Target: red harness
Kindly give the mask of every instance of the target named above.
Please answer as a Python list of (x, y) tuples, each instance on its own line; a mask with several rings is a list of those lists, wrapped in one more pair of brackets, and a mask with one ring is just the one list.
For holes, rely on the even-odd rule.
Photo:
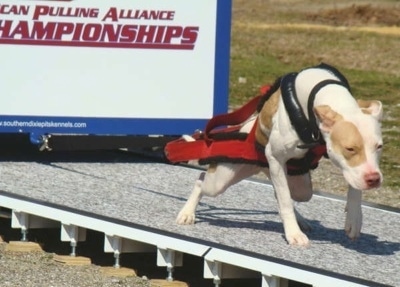
[[(263, 148), (258, 147), (255, 136), (255, 132), (257, 125), (256, 121), (249, 133), (239, 133), (241, 126), (249, 117), (255, 113), (260, 99), (270, 88), (270, 86), (263, 86), (261, 89), (261, 95), (254, 98), (240, 108), (230, 113), (218, 115), (210, 119), (204, 132), (197, 132), (191, 136), (196, 140), (194, 141), (187, 141), (182, 138), (169, 142), (165, 148), (165, 154), (168, 160), (173, 163), (183, 162), (196, 159), (202, 164), (206, 164), (214, 162), (225, 162), (248, 163), (256, 164), (262, 166), (269, 166)], [(293, 175), (296, 174), (303, 174), (317, 167), (318, 163), (322, 156), (326, 154), (326, 145), (318, 145), (309, 149), (304, 158), (300, 159), (292, 159), (287, 162), (288, 173)]]

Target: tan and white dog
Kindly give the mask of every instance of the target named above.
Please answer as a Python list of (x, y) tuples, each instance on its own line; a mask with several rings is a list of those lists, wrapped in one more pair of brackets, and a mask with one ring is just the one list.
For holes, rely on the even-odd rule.
[[(335, 83), (342, 80), (339, 75), (322, 65), (305, 69), (295, 75), (293, 84), (299, 103), (307, 118), (310, 118), (308, 110), (314, 113), (319, 134), (325, 142), (329, 158), (342, 172), (345, 179), (349, 185), (346, 209), (345, 231), (351, 239), (356, 239), (360, 234), (362, 222), (361, 199), (361, 191), (373, 188), (379, 187), (382, 181), (382, 174), (379, 168), (379, 161), (382, 145), (380, 122), (382, 115), (382, 104), (378, 101), (356, 101), (347, 86)], [(259, 143), (265, 146), (265, 154), (269, 164), (269, 169), (245, 163), (221, 163), (211, 164), (206, 173), (202, 173), (196, 182), (191, 195), (177, 217), (177, 224), (193, 224), (195, 220), (195, 214), (196, 208), (203, 195), (214, 197), (222, 193), (230, 186), (262, 170), (271, 180), (273, 184), (285, 233), (285, 237), (289, 244), (304, 246), (309, 245), (309, 239), (302, 231), (308, 231), (310, 227), (305, 220), (294, 208), (293, 201), (308, 201), (312, 196), (312, 186), (310, 172), (300, 175), (288, 175), (286, 164), (288, 160), (301, 158), (305, 156), (307, 149), (291, 121), (283, 100), (283, 78), (277, 89), (263, 104), (258, 114), (258, 122), (253, 118), (243, 125), (240, 131), (249, 132), (256, 122), (256, 138)], [(314, 93), (313, 101), (309, 103), (310, 93)], [(315, 89), (323, 81), (328, 82)]]

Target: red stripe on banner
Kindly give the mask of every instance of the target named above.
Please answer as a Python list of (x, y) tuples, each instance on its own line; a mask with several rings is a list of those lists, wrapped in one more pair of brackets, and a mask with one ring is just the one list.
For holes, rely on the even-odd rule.
[(157, 49), (180, 50), (194, 50), (194, 44), (165, 44), (155, 43), (157, 44), (149, 43), (130, 43), (108, 42), (94, 42), (72, 41), (43, 40), (27, 39), (14, 39), (0, 38), (0, 44), (28, 45), (58, 46), (75, 47), (89, 47), (112, 48), (125, 48), (148, 49)]

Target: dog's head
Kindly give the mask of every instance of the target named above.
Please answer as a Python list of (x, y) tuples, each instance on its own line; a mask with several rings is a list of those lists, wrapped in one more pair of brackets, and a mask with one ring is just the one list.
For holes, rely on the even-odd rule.
[(358, 101), (359, 108), (356, 112), (344, 116), (331, 109), (328, 105), (315, 106), (314, 111), (319, 121), (319, 126), (326, 142), (328, 154), (331, 161), (341, 169), (346, 180), (353, 188), (363, 190), (379, 187), (382, 182), (382, 174), (379, 168), (379, 161), (382, 149), (382, 140), (380, 124), (382, 116), (382, 104), (378, 101)]

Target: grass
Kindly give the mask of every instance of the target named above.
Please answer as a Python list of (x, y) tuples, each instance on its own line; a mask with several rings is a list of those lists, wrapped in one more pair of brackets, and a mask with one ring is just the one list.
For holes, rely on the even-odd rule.
[[(382, 125), (384, 148), (381, 165), (384, 176), (384, 186), (393, 190), (389, 203), (394, 200), (400, 201), (399, 191), (400, 187), (400, 63), (400, 36), (355, 30), (350, 27), (329, 29), (322, 28), (314, 29), (316, 22), (307, 22), (307, 13), (313, 12), (318, 13), (319, 9), (336, 9), (350, 5), (346, 0), (333, 1), (288, 0), (284, 1), (271, 0), (267, 1), (255, 0), (234, 0), (232, 29), (231, 52), (230, 103), (233, 107), (239, 106), (258, 94), (259, 87), (264, 84), (272, 83), (278, 76), (293, 71), (297, 71), (305, 67), (315, 65), (322, 61), (334, 65), (346, 75), (353, 89), (353, 93), (356, 98), (381, 100), (384, 106), (384, 117)], [(399, 8), (396, 1), (382, 1), (382, 6), (390, 9)], [(287, 23), (300, 23), (312, 26), (308, 27), (286, 26)], [(239, 83), (239, 77), (246, 78), (246, 83)], [(363, 4), (369, 1), (352, 1)]]

